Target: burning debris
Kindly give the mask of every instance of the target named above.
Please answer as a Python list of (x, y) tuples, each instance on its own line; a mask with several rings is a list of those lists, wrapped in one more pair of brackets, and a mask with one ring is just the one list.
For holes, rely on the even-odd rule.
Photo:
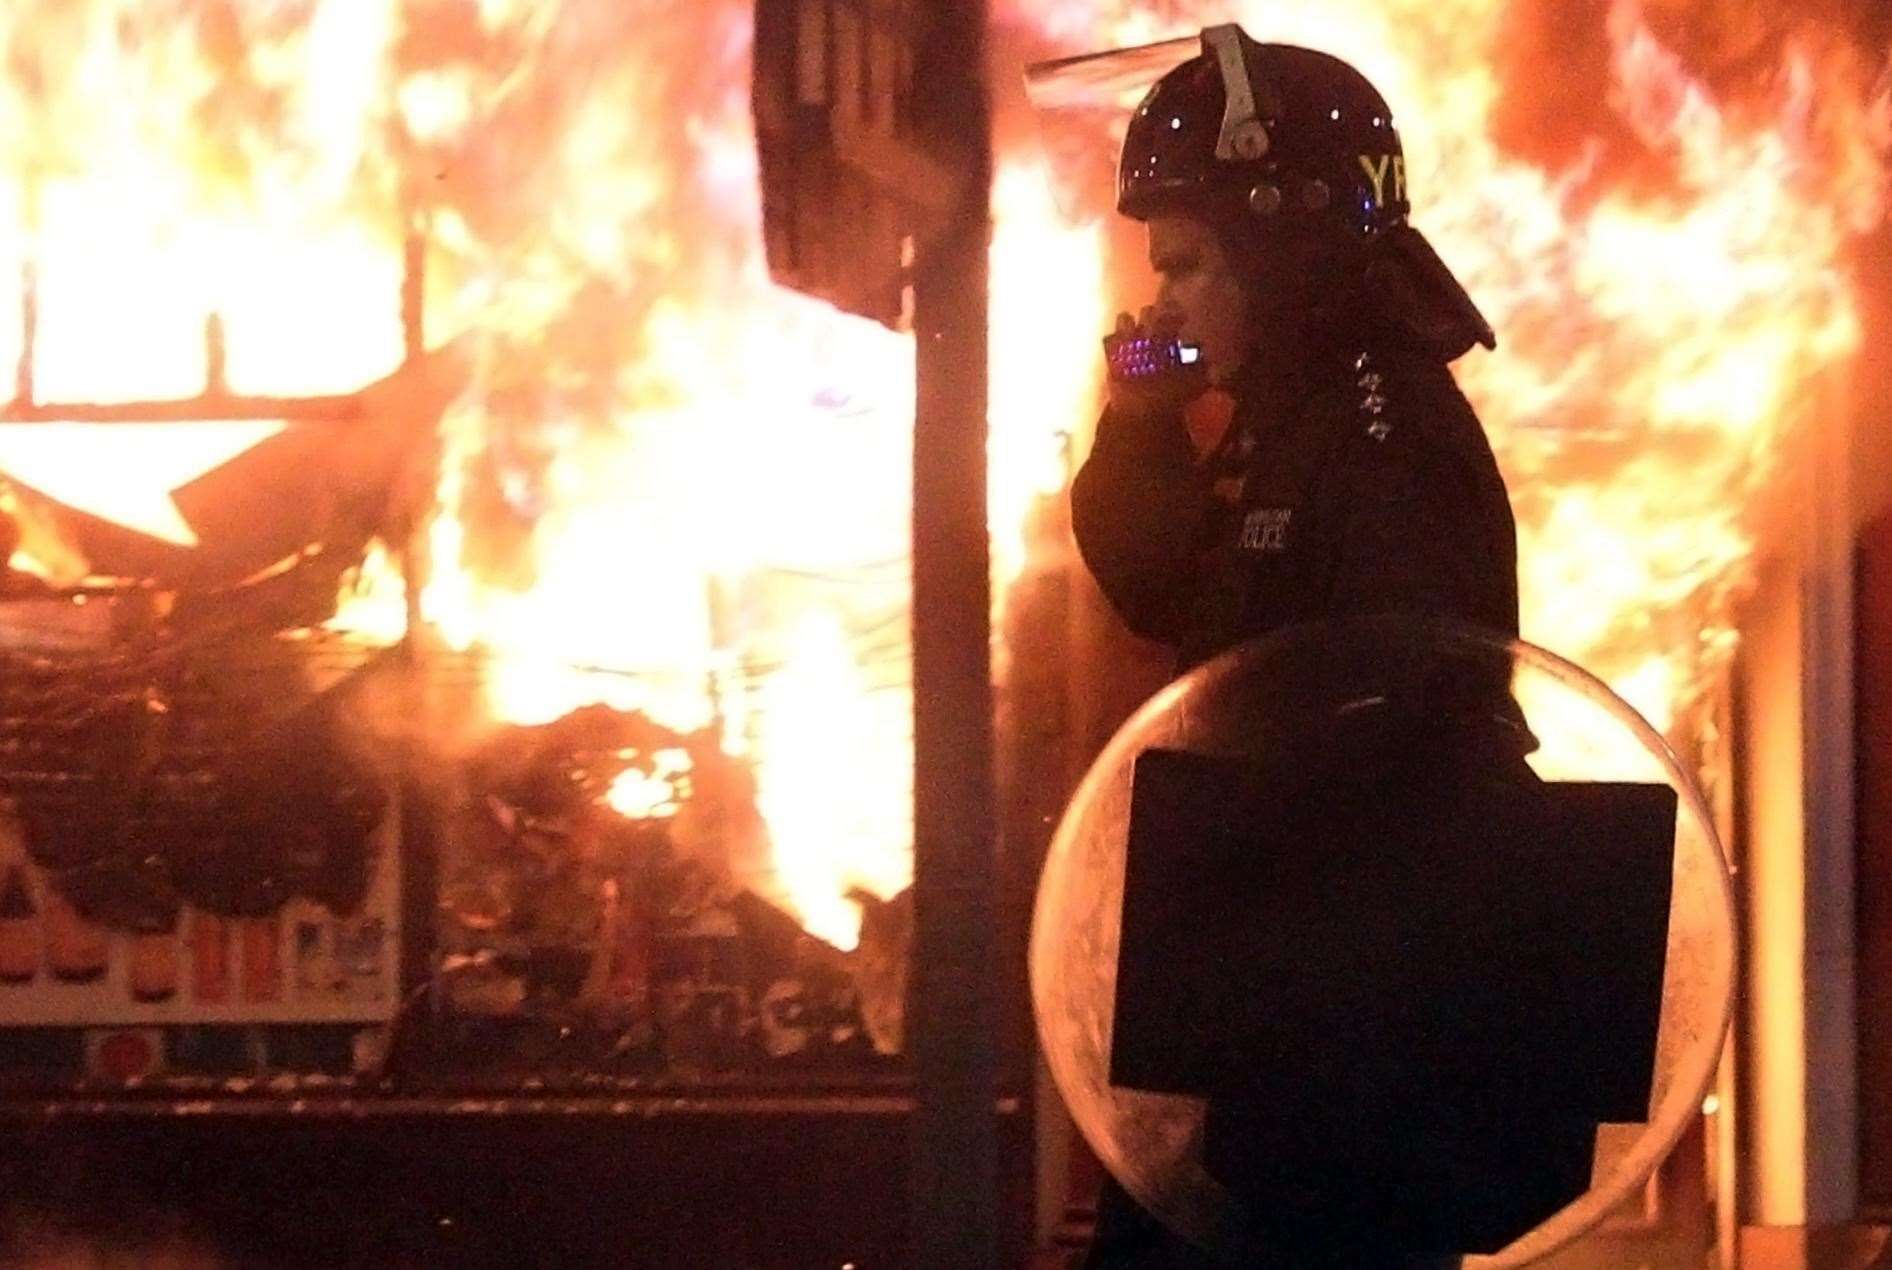
[[(9, 597), (120, 581), (113, 605), (158, 586), (190, 617), (243, 626), (252, 645), (206, 640), (182, 660), (67, 649), (63, 680), (38, 653), (8, 652), (5, 713), (36, 722), (0, 736), (32, 854), (17, 895), (0, 874), (0, 980), (9, 939), (38, 922), (70, 974), (99, 972), (97, 912), (157, 947), (173, 910), (241, 913), (355, 901), (375, 850), (353, 843), (388, 808), (385, 776), (323, 708), (257, 747), (212, 719), (314, 696), (276, 635), (321, 624), (390, 646), (418, 626), (481, 668), (495, 740), (454, 776), (438, 879), (443, 1001), (464, 1020), (579, 1023), (635, 1052), (699, 1064), (898, 1046), (912, 852), (909, 609), (912, 340), (769, 285), (761, 231), (748, 0), (666, 8), (601, 3), (176, 5), (160, 18), (122, 0), (40, 0), (0, 16), (13, 149), (0, 167), (0, 272), (25, 295), (0, 309), (0, 365), (17, 369), (6, 427), (108, 428), (112, 402), (176, 407), (111, 434), (125, 455), (166, 451), (176, 464), (89, 462), (7, 431)], [(1591, 9), (1574, 36), (1552, 4), (1222, 6), (1258, 35), (1330, 49), (1361, 65), (1441, 149), (1411, 155), (1439, 244), (1504, 334), (1500, 353), (1465, 366), (1519, 502), (1527, 631), (1599, 672), (1659, 723), (1695, 695), (1731, 646), (1728, 617), (1759, 531), (1746, 515), (1859, 337), (1842, 265), (1848, 230), (1882, 213), (1886, 112), (1845, 43), (1765, 29), (1628, 0)], [(997, 596), (1024, 565), (1026, 510), (1065, 481), (1071, 437), (1093, 416), (1097, 340), (1108, 315), (1109, 224), (1060, 214), (1020, 119), (1003, 119), (994, 208), (991, 496)], [(996, 51), (1048, 56), (1184, 34), (1212, 16), (1141, 0), (1011, 5)], [(33, 599), (36, 639), (93, 622), (105, 605)], [(419, 384), (409, 373), (448, 348), (453, 369)], [(247, 689), (220, 680), (253, 653), (263, 663)], [(366, 556), (362, 580), (331, 619), (343, 575)], [(45, 402), (103, 403), (62, 419)]]
[(463, 1028), (495, 1030), (548, 1064), (538, 1045), (556, 1038), (568, 1059), (604, 1072), (716, 1072), (766, 1064), (856, 1060), (898, 1049), (898, 1013), (876, 973), (810, 935), (746, 884), (768, 856), (752, 773), (722, 752), (715, 730), (681, 733), (642, 715), (600, 706), (585, 707), (545, 726), (505, 728), (462, 763), (464, 786), (441, 886), (441, 998)]
[(136, 932), (174, 931), (183, 906), (229, 918), (268, 917), (299, 896), (345, 916), (359, 910), (367, 886), (375, 832), (390, 807), (385, 775), (353, 746), (343, 724), (321, 699), (285, 715), (281, 703), (308, 697), (302, 649), (265, 640), (184, 650), (163, 648), (51, 656), (11, 650), (0, 656), (0, 790), (13, 805), (24, 852), (77, 915), (112, 929)]
[[(744, 0), (652, 14), (613, 5), (321, 5), (277, 13), (189, 3), (158, 27), (114, 0), (59, 1), (0, 19), (12, 73), (0, 85), (31, 143), (0, 176), (0, 275), (23, 279), (22, 324), (0, 316), (0, 365), (17, 366), (21, 419), (47, 401), (100, 402), (74, 428), (116, 403), (169, 402), (179, 409), (136, 425), (184, 450), (224, 447), (241, 427), (259, 434), (224, 470), (208, 451), (173, 500), (154, 471), (126, 490), (70, 454), (13, 454), (22, 574), (73, 586), (102, 561), (113, 575), (217, 591), (315, 540), (333, 548), (283, 586), (256, 630), (327, 628), (388, 645), (423, 627), (428, 655), (478, 661), (492, 723), (534, 729), (599, 703), (690, 737), (723, 720), (719, 746), (699, 745), (687, 773), (657, 756), (582, 773), (584, 816), (540, 790), (480, 787), (481, 818), (447, 817), (489, 857), (571, 889), (552, 857), (635, 854), (618, 839), (658, 840), (677, 858), (675, 885), (772, 904), (836, 956), (856, 957), (864, 907), (893, 916), (912, 874), (907, 605), (912, 341), (770, 285), (763, 264), (749, 73), (751, 5)], [(654, 882), (592, 863), (573, 926), (599, 930), (612, 880), (619, 928), (634, 930)], [(1086, 369), (1066, 401), (1034, 364), (1016, 426), (1056, 437), (1079, 412)], [(1013, 503), (1058, 486), (1056, 440), (994, 484)], [(745, 771), (735, 830), (707, 823), (715, 771)], [(87, 92), (70, 72), (85, 65), (138, 89), (128, 96)], [(897, 1001), (870, 1008), (879, 1049), (897, 1045)], [(305, 429), (278, 408), (318, 401), (337, 417)], [(413, 371), (446, 349), (454, 367), (413, 391)], [(497, 1002), (536, 978), (483, 970)], [(369, 562), (332, 620), (325, 610), (364, 551)], [(87, 516), (82, 543), (58, 520), (48, 499)], [(884, 998), (905, 980), (892, 962), (872, 976)], [(897, 934), (859, 957), (893, 956), (900, 921), (867, 924)], [(1081, 250), (1060, 252), (1074, 273), (1095, 272)], [(774, 981), (750, 984), (750, 1014)]]

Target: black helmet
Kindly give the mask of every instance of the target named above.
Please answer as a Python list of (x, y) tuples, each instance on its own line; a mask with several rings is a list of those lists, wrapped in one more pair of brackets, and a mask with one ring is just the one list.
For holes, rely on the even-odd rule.
[(1239, 238), (1258, 244), (1289, 238), (1312, 244), (1329, 264), (1350, 259), (1375, 308), (1401, 322), (1448, 362), (1476, 343), (1495, 348), (1494, 332), (1444, 263), (1407, 220), (1410, 211), (1403, 149), (1385, 98), (1357, 71), (1336, 57), (1296, 46), (1257, 43), (1233, 24), (1203, 29), (1200, 54), (1170, 71), (1153, 85), (1130, 120), (1119, 162), (1118, 211), (1140, 221), (1168, 210), (1187, 210), (1254, 231)]
[(1127, 130), (1119, 167), (1118, 210), (1139, 221), (1175, 205), (1232, 212), (1241, 207), (1260, 221), (1303, 225), (1358, 239), (1376, 237), (1408, 215), (1404, 156), (1388, 105), (1363, 75), (1338, 58), (1300, 47), (1255, 42), (1233, 24), (1203, 30), (1202, 53), (1160, 78), (1138, 107)]

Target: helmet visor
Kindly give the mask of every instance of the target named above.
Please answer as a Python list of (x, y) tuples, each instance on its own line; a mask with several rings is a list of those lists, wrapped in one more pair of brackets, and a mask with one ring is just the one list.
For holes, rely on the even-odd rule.
[(1063, 214), (1073, 219), (1092, 219), (1115, 212), (1118, 155), (1132, 111), (1157, 80), (1203, 51), (1199, 34), (1149, 44), (1034, 63), (1025, 70), (1025, 85), (1037, 122), (1053, 192)]

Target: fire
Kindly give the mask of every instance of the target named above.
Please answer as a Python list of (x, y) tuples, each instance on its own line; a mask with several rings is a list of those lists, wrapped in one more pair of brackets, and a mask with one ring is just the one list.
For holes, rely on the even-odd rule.
[[(594, 101), (568, 150), (574, 181), (612, 171), (621, 195), (543, 226), (543, 246), (572, 262), (574, 287), (639, 249), (671, 287), (624, 336), (638, 355), (608, 368), (613, 389), (582, 405), (600, 412), (544, 427), (567, 445), (538, 468), (501, 475), (502, 494), (526, 522), (520, 587), (485, 572), (466, 513), (472, 468), (492, 461), (521, 350), (497, 348), (446, 422), (446, 457), (422, 613), (449, 644), (487, 657), (490, 705), (498, 719), (539, 723), (594, 700), (642, 710), (683, 732), (720, 722), (725, 751), (754, 761), (776, 872), (759, 886), (826, 940), (851, 948), (861, 921), (854, 891), (889, 900), (911, 881), (911, 695), (907, 633), (912, 341), (771, 286), (762, 262), (745, 67), (732, 55), (712, 95), (684, 99), (688, 154), (625, 154), (633, 102)], [(1090, 407), (1103, 273), (1096, 228), (1064, 225), (1035, 166), (1012, 164), (997, 178), (991, 488), (995, 597), (1025, 564), (1018, 527), (1030, 502), (1063, 486), (1069, 433)], [(426, 132), (451, 131), (468, 109), (466, 79), (431, 72), (404, 92), (403, 109), (424, 116)], [(618, 242), (631, 210), (699, 203), (715, 208), (709, 222), (657, 217), (658, 232), (638, 248)], [(543, 319), (506, 294), (468, 323), (542, 338)], [(685, 40), (742, 35), (731, 10), (679, 22)], [(605, 82), (629, 95), (650, 91), (635, 45), (625, 44), (623, 73)], [(543, 374), (542, 359), (525, 349), (527, 375)]]
[(1083, 426), (1098, 385), (1100, 322), (1107, 307), (1102, 228), (1094, 224), (1072, 224), (1063, 216), (1041, 169), (1017, 161), (998, 167), (993, 195), (994, 235), (991, 266), (988, 516), (992, 536), (994, 595), (1002, 605), (1006, 586), (1024, 568), (1026, 550), (1021, 531), (1025, 512), (1036, 498), (1058, 493), (1070, 476), (1070, 436)]
[(758, 750), (760, 760), (759, 805), (769, 827), (787, 900), (811, 932), (844, 949), (857, 945), (861, 912), (850, 896), (858, 890), (889, 900), (911, 881), (911, 856), (886, 849), (910, 835), (912, 786), (910, 685), (904, 681), (904, 655), (882, 659), (896, 671), (892, 682), (872, 682), (847, 631), (828, 614), (812, 614), (791, 632), (783, 653), (783, 666), (762, 692)]
[(633, 751), (620, 755), (631, 763), (610, 785), (605, 796), (606, 804), (628, 820), (664, 818), (676, 815), (691, 792), (688, 777), (692, 764), (686, 750), (664, 749), (651, 754), (647, 766), (636, 762), (642, 757)]
[[(363, 303), (363, 297), (398, 295), (402, 225), (376, 168), (379, 83), (393, 16), (387, 2), (318, 4), (304, 29), (257, 12), (209, 4), (179, 14), (111, 0), (10, 5), (0, 24), (9, 70), (0, 83), (6, 125), (0, 141), (0, 276), (8, 286), (29, 272), (38, 310), (35, 395), (42, 401), (113, 402), (186, 398), (201, 392), (207, 375), (205, 319), (220, 314), (228, 334), (226, 375), (233, 391), (288, 395), (350, 390), (391, 372), (403, 352), (398, 308)], [(18, 304), (0, 303), (0, 366), (16, 366), (21, 335)]]
[[(254, 396), (354, 392), (402, 365), (404, 244), (423, 244), (425, 344), (452, 350), (465, 379), (443, 416), (437, 510), (410, 552), (430, 633), (480, 666), (493, 719), (542, 723), (592, 701), (640, 711), (682, 733), (718, 727), (724, 750), (754, 764), (775, 861), (758, 886), (839, 947), (856, 939), (855, 890), (890, 897), (911, 875), (908, 617), (912, 340), (771, 286), (762, 258), (748, 79), (749, 3), (725, 0), (664, 10), (604, 3), (425, 5), (398, 0), (321, 0), (301, 7), (37, 0), (0, 15), (0, 279), (19, 278), (35, 310), (34, 400), (102, 403), (194, 397), (214, 376), (208, 318), (221, 323), (223, 386)], [(1017, 5), (1012, 22), (1062, 53), (1146, 41), (1233, 17), (1258, 36), (1327, 48), (1359, 64), (1401, 112), (1421, 224), (1462, 274), (1505, 340), (1461, 367), (1504, 463), (1521, 516), (1526, 634), (1598, 671), (1667, 727), (1727, 659), (1731, 614), (1760, 530), (1748, 513), (1860, 338), (1842, 262), (1849, 235), (1882, 214), (1886, 115), (1843, 40), (1794, 26), (1768, 90), (1724, 96), (1627, 0), (1609, 9), (1599, 87), (1614, 137), (1536, 158), (1498, 136), (1518, 79), (1492, 60), (1510, 4), (1285, 0), (1201, 7), (1179, 21), (1154, 0)], [(997, 598), (1023, 565), (1023, 515), (1068, 476), (1068, 440), (1094, 410), (1097, 339), (1108, 319), (1104, 225), (1065, 219), (1032, 152), (1001, 155), (994, 195), (991, 508)], [(382, 641), (406, 623), (394, 550), (371, 553), (335, 625)], [(21, 364), (24, 307), (0, 301), (0, 367)], [(610, 796), (628, 815), (668, 806), (648, 771)], [(145, 527), (180, 540), (152, 506)]]
[[(1838, 402), (1834, 388), (1861, 339), (1857, 303), (1844, 267), (1852, 236), (1885, 215), (1888, 99), (1884, 77), (1838, 31), (1784, 17), (1768, 24), (1779, 62), (1730, 84), (1713, 47), (1687, 48), (1685, 22), (1713, 31), (1716, 3), (1653, 6), (1614, 0), (1599, 31), (1550, 24), (1553, 7), (1464, 0), (1442, 7), (1410, 0), (1273, 0), (1199, 6), (1177, 22), (1155, 4), (1104, 2), (1019, 8), (1065, 52), (1158, 41), (1216, 21), (1240, 21), (1256, 38), (1313, 46), (1350, 60), (1384, 91), (1399, 117), (1420, 225), (1457, 270), (1500, 334), (1500, 350), (1458, 363), (1459, 378), (1483, 416), (1519, 512), (1523, 635), (1597, 672), (1660, 729), (1676, 728), (1721, 675), (1734, 648), (1733, 616), (1765, 528), (1754, 511), (1791, 462), (1795, 445)], [(1559, 753), (1551, 702), (1527, 702), (1549, 743), (1542, 762), (1554, 770), (1579, 758)], [(1531, 20), (1556, 33), (1531, 43)]]
[[(754, 883), (842, 945), (853, 939), (845, 887), (891, 897), (910, 875), (909, 793), (881, 776), (904, 762), (912, 340), (772, 286), (762, 259), (747, 81), (748, 4), (723, 1), (663, 17), (605, 4), (424, 6), (389, 0), (327, 0), (292, 10), (202, 2), (157, 15), (121, 0), (46, 1), (0, 16), (8, 131), (0, 134), (0, 277), (20, 280), (26, 304), (0, 303), (0, 366), (22, 365), (32, 307), (32, 400), (111, 404), (228, 393), (279, 396), (354, 392), (403, 364), (404, 244), (423, 242), (425, 342), (453, 346), (466, 381), (442, 419), (438, 510), (417, 543), (371, 551), (334, 625), (381, 642), (399, 637), (407, 616), (397, 556), (418, 562), (430, 635), (479, 665), (495, 721), (542, 723), (592, 701), (640, 711), (682, 732), (720, 725), (725, 750), (753, 761), (777, 826), (776, 875)], [(154, 473), (150, 497), (74, 471), (99, 465), (52, 455), (42, 487), (180, 544), (190, 540)], [(780, 773), (853, 756), (874, 778), (821, 787)], [(665, 807), (651, 772), (608, 795), (626, 815)], [(830, 643), (816, 652), (795, 632), (826, 622)], [(833, 870), (837, 850), (878, 859)], [(173, 454), (189, 436), (154, 428)], [(808, 681), (844, 694), (834, 701), (796, 686)]]
[(171, 492), (284, 429), (281, 421), (207, 422), (176, 425), (47, 423), (10, 425), (0, 433), (0, 469), (40, 492), (68, 505), (181, 546), (194, 546), (199, 541), (171, 498)]

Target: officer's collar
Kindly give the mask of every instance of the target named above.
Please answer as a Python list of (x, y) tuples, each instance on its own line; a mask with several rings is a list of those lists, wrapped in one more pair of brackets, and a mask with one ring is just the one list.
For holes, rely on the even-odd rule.
[(1489, 328), (1468, 296), (1418, 232), (1402, 224), (1332, 268), (1331, 280), (1289, 333), (1262, 333), (1253, 352), (1229, 385), (1240, 399), (1285, 405), (1340, 377), (1351, 377), (1362, 354), (1398, 359), (1411, 356), (1448, 365), (1478, 343), (1495, 344)]
[(1239, 399), (1264, 403), (1291, 403), (1305, 398), (1308, 392), (1349, 373), (1360, 354), (1381, 344), (1374, 331), (1361, 328), (1350, 330), (1331, 326), (1306, 332), (1288, 347), (1269, 347), (1266, 342), (1259, 343), (1230, 385)]

